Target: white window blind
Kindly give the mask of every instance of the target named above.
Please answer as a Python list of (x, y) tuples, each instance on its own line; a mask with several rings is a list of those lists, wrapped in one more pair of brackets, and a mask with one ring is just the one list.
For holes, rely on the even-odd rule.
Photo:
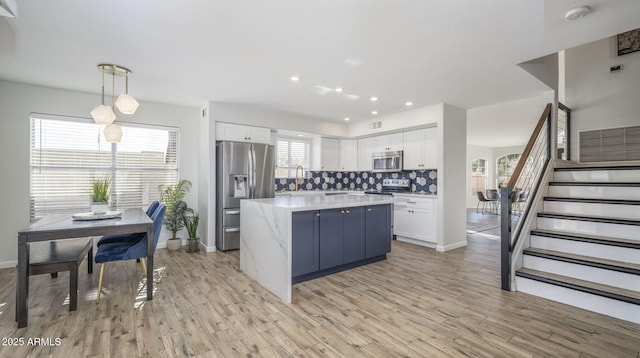
[(306, 172), (309, 168), (309, 152), (310, 144), (308, 141), (283, 138), (278, 138), (277, 143), (277, 156), (276, 163), (277, 165), (275, 175), (278, 178), (288, 178), (295, 177), (295, 171), (297, 166), (301, 166)]
[(473, 159), (472, 162), (471, 185), (471, 194), (475, 196), (478, 191), (485, 193), (486, 189), (486, 179), (487, 175), (486, 166), (486, 160), (482, 159)]
[(111, 193), (110, 204), (112, 210), (120, 210), (133, 207), (144, 207), (154, 200), (160, 199), (156, 188), (161, 184), (175, 184), (178, 179), (178, 152), (179, 132), (178, 128), (137, 126), (132, 124), (122, 124), (123, 135), (121, 143), (110, 143), (105, 140), (101, 126), (87, 121), (61, 117), (53, 117), (33, 114), (31, 120), (31, 142), (30, 217), (34, 220), (51, 213), (76, 213), (90, 211), (91, 180), (111, 178)]

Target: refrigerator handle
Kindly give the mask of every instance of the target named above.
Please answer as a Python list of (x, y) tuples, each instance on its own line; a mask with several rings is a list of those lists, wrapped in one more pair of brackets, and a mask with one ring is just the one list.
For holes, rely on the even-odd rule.
[(249, 194), (250, 192), (249, 198), (254, 199), (255, 197), (256, 170), (256, 166), (255, 151), (253, 145), (251, 145), (249, 151), (249, 170), (248, 174)]

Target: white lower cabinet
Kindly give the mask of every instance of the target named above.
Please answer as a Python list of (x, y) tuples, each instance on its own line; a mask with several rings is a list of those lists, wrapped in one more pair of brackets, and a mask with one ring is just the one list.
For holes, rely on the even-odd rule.
[(407, 202), (399, 202), (394, 204), (394, 234), (399, 241), (406, 241), (425, 246), (434, 247), (437, 242), (436, 217), (435, 211), (436, 207), (435, 198), (422, 198), (415, 196), (406, 196), (394, 195), (397, 197), (406, 198)]

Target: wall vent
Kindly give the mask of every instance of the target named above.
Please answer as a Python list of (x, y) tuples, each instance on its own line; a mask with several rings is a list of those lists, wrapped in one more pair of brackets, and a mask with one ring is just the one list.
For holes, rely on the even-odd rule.
[(382, 122), (380, 121), (376, 121), (369, 124), (369, 130), (378, 129), (382, 127)]
[(615, 128), (581, 131), (579, 135), (580, 162), (596, 162), (619, 161), (627, 161), (640, 160), (640, 126), (633, 126), (631, 127)]

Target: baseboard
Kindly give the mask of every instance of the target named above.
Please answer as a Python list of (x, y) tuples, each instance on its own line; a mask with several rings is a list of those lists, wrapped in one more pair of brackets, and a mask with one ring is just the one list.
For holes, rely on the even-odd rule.
[(214, 246), (206, 246), (202, 243), (200, 243), (201, 249), (202, 247), (204, 251), (208, 253), (217, 251), (216, 247)]
[(462, 247), (468, 246), (467, 245), (467, 241), (466, 239), (457, 243), (446, 245), (437, 245), (436, 250), (436, 251), (440, 252), (444, 252)]
[(0, 269), (9, 268), (14, 268), (18, 265), (17, 260), (11, 260), (13, 261), (8, 261), (0, 262)]
[(436, 243), (429, 242), (406, 237), (402, 236), (396, 235), (396, 240), (413, 244), (430, 248), (435, 249), (436, 247)]

